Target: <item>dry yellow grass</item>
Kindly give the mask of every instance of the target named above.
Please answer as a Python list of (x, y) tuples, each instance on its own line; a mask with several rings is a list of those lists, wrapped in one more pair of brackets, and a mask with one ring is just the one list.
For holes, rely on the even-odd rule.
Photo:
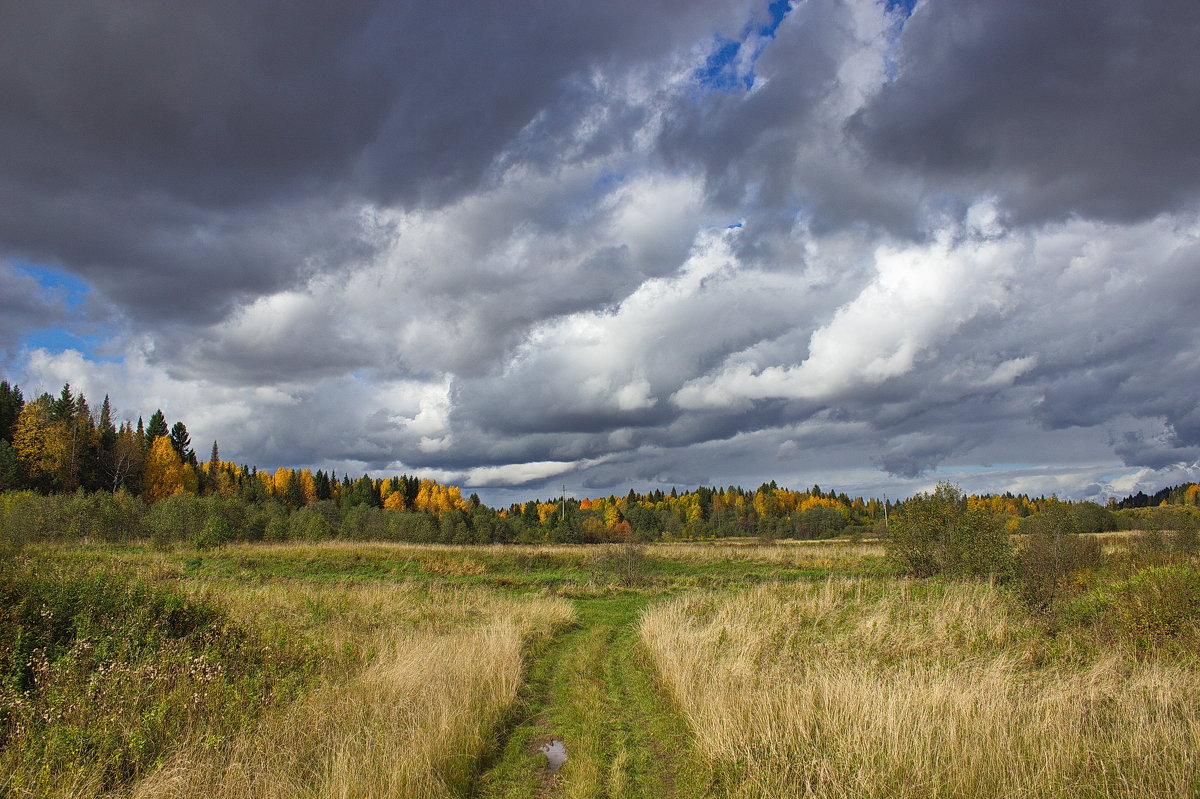
[(1171, 663), (1136, 662), (1114, 653), (1071, 665), (1037, 666), (1033, 629), (1002, 593), (986, 585), (919, 586), (906, 582), (831, 581), (821, 586), (764, 586), (737, 596), (698, 596), (666, 602), (644, 616), (641, 633), (664, 682), (693, 729), (702, 753), (714, 763), (723, 795), (741, 797), (1130, 797), (1195, 795), (1200, 788), (1200, 678), (1194, 669)]
[[(481, 559), (515, 555), (538, 556), (576, 556), (591, 557), (596, 551), (596, 545), (578, 544), (511, 544), (465, 545), (388, 542), (327, 541), (310, 543), (293, 542), (278, 544), (261, 543), (228, 545), (220, 551), (227, 556), (270, 556), (276, 552), (291, 556), (319, 558), (326, 553), (343, 553), (366, 559), (387, 557), (402, 554), (433, 562), (451, 555)], [(765, 544), (753, 539), (719, 539), (710, 541), (645, 544), (648, 554), (685, 562), (718, 562), (724, 560), (753, 560), (802, 565), (816, 559), (840, 559), (884, 555), (883, 544), (878, 541), (853, 542), (844, 540), (787, 541)]]
[(166, 765), (137, 786), (132, 797), (279, 798), (377, 799), (460, 795), (478, 758), (490, 744), (492, 732), (514, 702), (522, 677), (523, 652), (532, 640), (548, 635), (574, 618), (574, 609), (563, 600), (535, 598), (507, 599), (479, 590), (420, 590), (406, 587), (284, 584), (268, 584), (229, 593), (228, 601), (235, 614), (261, 619), (273, 616), (311, 635), (334, 635), (333, 645), (357, 654), (346, 663), (363, 662), (342, 679), (330, 679), (302, 700), (265, 717), (257, 729), (234, 741), (216, 745), (201, 740), (182, 747)]
[(744, 542), (732, 543), (724, 541), (697, 543), (678, 543), (656, 544), (647, 548), (648, 554), (684, 563), (704, 563), (749, 561), (773, 563), (791, 567), (833, 569), (853, 563), (859, 566), (864, 558), (884, 556), (883, 544), (876, 542), (855, 542), (832, 540), (816, 541), (790, 541), (767, 544)]

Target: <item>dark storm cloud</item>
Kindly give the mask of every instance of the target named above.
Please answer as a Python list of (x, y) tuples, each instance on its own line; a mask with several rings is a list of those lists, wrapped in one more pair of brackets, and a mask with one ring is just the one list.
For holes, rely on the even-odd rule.
[(1147, 437), (1142, 430), (1129, 430), (1114, 438), (1111, 443), (1114, 451), (1128, 464), (1142, 466), (1154, 469), (1162, 469), (1181, 464), (1193, 463), (1200, 459), (1200, 447), (1181, 447), (1175, 442), (1168, 441), (1168, 436), (1163, 435)]
[(561, 97), (571, 106), (571, 81), (597, 64), (637, 64), (676, 44), (688, 45), (733, 17), (719, 5), (689, 2), (654, 8), (642, 3), (532, 3), (514, 7), (482, 3), (451, 9), (440, 4), (372, 2), (272, 4), (216, 1), (199, 4), (3, 3), (0, 37), (0, 196), (9, 212), (0, 217), (0, 242), (5, 250), (56, 263), (94, 281), (134, 318), (153, 320), (166, 316), (211, 321), (239, 301), (273, 290), (322, 268), (343, 268), (380, 244), (352, 218), (358, 204), (441, 204), (476, 188), (503, 148), (548, 105)]
[[(754, 66), (755, 84), (751, 92), (718, 92), (670, 106), (658, 141), (660, 153), (668, 164), (696, 166), (704, 172), (709, 202), (755, 220), (738, 244), (740, 252), (765, 268), (786, 268), (795, 256), (786, 254), (786, 237), (798, 223), (818, 231), (866, 227), (911, 234), (918, 226), (909, 178), (895, 175), (890, 164), (875, 165), (867, 180), (856, 155), (842, 147), (844, 114), (857, 105), (859, 92), (869, 92), (882, 77), (884, 42), (898, 27), (900, 18), (835, 0), (812, 0), (797, 5), (763, 46)], [(847, 60), (866, 55), (862, 64), (847, 70)]]
[(1200, 6), (1190, 0), (1089, 0), (994, 2), (983, 0), (929, 0), (906, 22), (900, 39), (898, 75), (857, 114), (848, 127), (872, 156), (910, 169), (931, 191), (996, 192), (1020, 220), (1060, 219), (1075, 214), (1117, 221), (1137, 220), (1195, 202), (1200, 185), (1200, 158), (1194, 132), (1200, 128)]
[[(958, 467), (968, 488), (1112, 492), (1119, 459), (1140, 474), (1189, 475), (1200, 448), (1200, 256), (1195, 201), (1200, 180), (1200, 65), (1192, 50), (1200, 14), (1192, 4), (925, 2), (910, 19), (869, 0), (806, 0), (764, 34), (765, 3), (546, 3), (531, 4), (359, 3), (337, 7), (210, 2), (198, 6), (13, 4), (0, 33), (0, 146), (21, 157), (0, 160), (0, 247), (80, 274), (132, 321), (124, 366), (37, 352), (29, 368), (52, 387), (80, 372), (105, 388), (129, 374), (127, 405), (168, 401), (198, 438), (218, 437), (240, 461), (374, 471), (418, 471), (491, 491), (556, 492), (564, 479), (602, 492), (685, 484), (832, 483), (907, 493)], [(41, 302), (13, 284), (13, 342)], [(738, 55), (711, 81), (712, 52), (736, 39)], [(971, 470), (994, 461), (1003, 487), (970, 482)]]

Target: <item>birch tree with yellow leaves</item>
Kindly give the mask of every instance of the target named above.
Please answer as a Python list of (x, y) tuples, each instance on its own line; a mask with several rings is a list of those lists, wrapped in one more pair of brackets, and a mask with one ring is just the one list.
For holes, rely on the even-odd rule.
[(152, 503), (169, 496), (182, 493), (195, 493), (197, 486), (197, 477), (192, 467), (182, 461), (168, 436), (158, 436), (153, 441), (146, 461), (143, 482), (143, 498)]

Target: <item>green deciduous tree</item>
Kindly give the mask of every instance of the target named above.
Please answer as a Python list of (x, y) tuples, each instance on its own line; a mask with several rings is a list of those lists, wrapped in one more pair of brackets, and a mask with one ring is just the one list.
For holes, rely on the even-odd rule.
[(885, 542), (888, 554), (907, 573), (923, 577), (943, 573), (959, 576), (1008, 576), (1013, 565), (1011, 544), (1000, 519), (980, 508), (968, 510), (966, 497), (958, 486), (943, 481), (931, 492), (918, 494), (905, 502), (889, 530)]

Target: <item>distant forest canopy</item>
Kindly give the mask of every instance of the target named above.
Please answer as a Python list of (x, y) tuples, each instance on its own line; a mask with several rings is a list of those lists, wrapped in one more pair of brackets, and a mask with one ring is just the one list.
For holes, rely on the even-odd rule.
[[(474, 495), (464, 499), (458, 487), (406, 475), (378, 478), (284, 468), (269, 471), (221, 460), (215, 440), (207, 460), (199, 461), (184, 422), (170, 423), (159, 409), (146, 422), (115, 421), (107, 395), (95, 413), (84, 396), (64, 385), (58, 397), (46, 393), (26, 403), (19, 386), (0, 381), (0, 491), (25, 491), (29, 496), (74, 493), (78, 511), (120, 520), (145, 534), (200, 536), (216, 517), (222, 522), (205, 534), (217, 541), (338, 537), (476, 543), (516, 541), (601, 542), (755, 535), (767, 538), (826, 538), (845, 533), (880, 532), (888, 514), (903, 509), (905, 501), (884, 502), (814, 487), (796, 492), (767, 482), (756, 489), (705, 487), (582, 499), (563, 497), (517, 503), (502, 509), (488, 508)], [(1185, 483), (1150, 496), (1140, 493), (1102, 507), (1092, 502), (1073, 503), (1013, 493), (964, 497), (967, 505), (1000, 516), (1010, 533), (1051, 504), (1068, 506), (1080, 531), (1106, 531), (1118, 527), (1115, 511), (1165, 505), (1200, 506), (1200, 486)], [(156, 519), (168, 517), (186, 533), (152, 529)], [(111, 497), (83, 499), (90, 492)]]
[(1129, 509), (1153, 507), (1164, 505), (1177, 505), (1200, 506), (1200, 485), (1193, 483), (1187, 483), (1165, 488), (1152, 495), (1148, 495), (1140, 491), (1114, 503), (1114, 509)]

